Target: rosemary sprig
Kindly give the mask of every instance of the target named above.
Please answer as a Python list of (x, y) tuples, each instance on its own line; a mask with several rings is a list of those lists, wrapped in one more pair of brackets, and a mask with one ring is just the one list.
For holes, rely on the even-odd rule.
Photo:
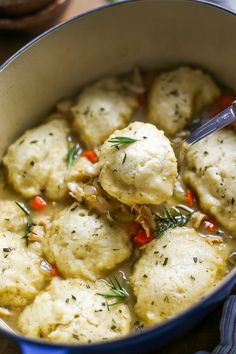
[(107, 141), (113, 145), (111, 146), (117, 148), (115, 149), (119, 149), (119, 148), (121, 145), (130, 144), (134, 143), (138, 141), (139, 140), (128, 137), (122, 136), (116, 136), (118, 137), (111, 138), (111, 139)]
[(69, 140), (68, 141), (68, 150), (66, 159), (67, 165), (67, 169), (70, 170), (76, 159), (78, 155), (80, 148), (78, 145)]
[(158, 222), (158, 226), (156, 228), (153, 232), (156, 238), (158, 238), (162, 236), (165, 231), (169, 229), (173, 229), (177, 227), (181, 227), (187, 224), (190, 219), (192, 215), (192, 212), (188, 211), (187, 210), (187, 214), (184, 214), (179, 210), (182, 209), (186, 211), (186, 209), (180, 206), (176, 206), (171, 208), (165, 207), (163, 207), (164, 211), (164, 217), (157, 214), (155, 214), (156, 221)]
[(26, 243), (27, 248), (29, 244), (29, 236), (32, 232), (34, 235), (33, 228), (33, 227), (37, 225), (32, 219), (30, 211), (28, 210), (24, 204), (19, 202), (15, 201), (16, 205), (24, 212), (27, 217), (27, 221), (25, 227), (24, 235), (23, 235), (22, 239), (25, 239)]
[(118, 303), (127, 301), (129, 297), (129, 293), (123, 288), (121, 286), (119, 282), (115, 276), (114, 279), (109, 279), (109, 282), (106, 282), (110, 288), (111, 293), (106, 294), (100, 293), (95, 293), (98, 295), (104, 297), (104, 299), (108, 300), (115, 299), (116, 301), (111, 303), (107, 303), (108, 307), (111, 306), (118, 304)]
[(30, 216), (30, 211), (26, 208), (24, 204), (19, 202), (15, 201), (15, 204), (28, 216)]
[(22, 239), (25, 239), (26, 243), (27, 248), (29, 244), (29, 235), (32, 234), (30, 233), (35, 234), (33, 231), (33, 227), (37, 225), (38, 224), (35, 224), (31, 219), (27, 221), (25, 229), (24, 236), (23, 235)]

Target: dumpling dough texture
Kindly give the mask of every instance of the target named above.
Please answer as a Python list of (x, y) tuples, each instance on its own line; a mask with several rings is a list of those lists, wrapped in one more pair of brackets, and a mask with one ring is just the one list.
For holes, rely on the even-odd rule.
[[(104, 144), (102, 147), (99, 159), (100, 171), (99, 181), (103, 189), (110, 195), (125, 204), (131, 205), (134, 204), (159, 204), (171, 197), (176, 179), (177, 171), (177, 165), (174, 153), (169, 141), (164, 135), (163, 131), (158, 130), (154, 125), (140, 122), (134, 122), (124, 129), (115, 131)], [(127, 137), (139, 140), (131, 144), (120, 145), (118, 150), (108, 141), (118, 136)]]
[(95, 83), (85, 88), (79, 96), (77, 102), (71, 109), (74, 119), (74, 128), (80, 135), (80, 137), (86, 148), (93, 148), (102, 144), (114, 130), (125, 127), (130, 121), (134, 112), (138, 105), (136, 96), (127, 90), (124, 86), (122, 81), (116, 78), (106, 78)]
[(67, 277), (75, 277), (80, 276), (86, 279), (94, 280), (104, 272), (113, 268), (130, 256), (132, 247), (130, 238), (126, 226), (120, 226), (107, 220), (106, 216), (98, 216), (79, 206), (80, 205), (76, 203), (71, 206), (66, 208), (55, 217), (48, 235), (45, 239), (45, 252), (50, 262), (56, 264), (61, 274)]
[(25, 213), (19, 208), (14, 201), (13, 201), (4, 200), (0, 201), (0, 230), (1, 232), (8, 231), (16, 233), (22, 233), (24, 231), (27, 220)]
[(150, 93), (148, 105), (148, 121), (156, 125), (159, 129), (163, 129), (167, 135), (173, 135), (185, 127), (194, 115), (199, 113), (204, 107), (211, 104), (220, 94), (219, 89), (213, 81), (210, 76), (198, 69), (194, 69), (187, 67), (180, 67), (178, 69), (160, 74), (156, 78)]
[(33, 299), (41, 289), (45, 282), (45, 276), (40, 269), (41, 258), (38, 255), (36, 251), (37, 247), (36, 243), (28, 246), (27, 248), (25, 239), (22, 239), (25, 231), (26, 220), (25, 215), (15, 204), (14, 202), (6, 201), (0, 201), (0, 208), (1, 214), (0, 223), (0, 302), (0, 306), (7, 306), (12, 307), (25, 306), (27, 302)]
[(208, 293), (219, 281), (224, 275), (226, 271), (226, 254), (222, 249), (222, 256), (219, 249), (220, 248), (210, 245), (193, 229), (184, 227), (166, 231), (160, 239), (154, 240), (148, 245), (140, 259), (135, 264), (134, 271), (131, 277), (131, 284), (137, 298), (137, 302), (134, 309), (136, 313), (146, 325), (153, 325), (159, 323), (180, 312), (198, 301)]
[(53, 279), (51, 285), (44, 291), (39, 294), (31, 305), (27, 306), (19, 318), (18, 327), (25, 335), (36, 338), (44, 338), (52, 341), (68, 343), (87, 343), (97, 341), (111, 340), (129, 334), (131, 322), (131, 316), (127, 305), (121, 303), (109, 307), (109, 312), (103, 297), (96, 293), (110, 293), (110, 288), (104, 281), (99, 280), (94, 283), (77, 279), (67, 280)]
[(5, 166), (8, 174), (8, 180), (17, 192), (21, 193), (24, 197), (29, 198), (39, 194), (43, 194), (47, 197), (53, 200), (58, 200), (64, 198), (67, 192), (67, 187), (64, 181), (67, 172), (66, 159), (68, 150), (67, 139), (69, 132), (67, 123), (63, 120), (56, 119), (27, 131), (10, 146), (3, 160)]
[(187, 154), (186, 161), (186, 169), (184, 173), (184, 180), (196, 191), (199, 198), (200, 205), (203, 210), (213, 215), (225, 228), (233, 233), (236, 231), (236, 148), (236, 134), (228, 129), (224, 129), (213, 134), (192, 146)]

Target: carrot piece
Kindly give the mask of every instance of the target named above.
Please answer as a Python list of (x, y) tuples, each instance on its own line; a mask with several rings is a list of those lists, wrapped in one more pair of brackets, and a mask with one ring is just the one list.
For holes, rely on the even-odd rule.
[(191, 208), (194, 207), (195, 202), (196, 198), (195, 200), (195, 195), (192, 189), (187, 189), (185, 195), (187, 203)]
[(215, 233), (217, 231), (218, 227), (218, 225), (216, 221), (212, 219), (208, 218), (210, 219), (203, 220), (203, 225), (206, 231), (210, 233)]
[(85, 157), (90, 161), (93, 163), (96, 163), (98, 160), (98, 158), (96, 154), (93, 150), (84, 150), (80, 155), (80, 156)]
[(132, 236), (136, 235), (142, 228), (142, 225), (141, 227), (140, 223), (133, 221), (130, 225), (128, 229), (129, 234)]
[(31, 201), (31, 205), (34, 210), (39, 211), (43, 209), (47, 206), (47, 203), (41, 196), (37, 195), (39, 196), (35, 196)]
[(235, 96), (231, 94), (224, 94), (226, 95), (222, 95), (213, 106), (210, 112), (210, 116), (213, 117), (225, 109), (232, 104), (232, 103), (236, 98), (236, 96)]
[(142, 246), (152, 241), (155, 237), (155, 236), (151, 234), (148, 237), (147, 235), (145, 231), (145, 230), (141, 229), (143, 230), (141, 230), (134, 236), (133, 241), (136, 245), (141, 246)]
[(60, 275), (58, 270), (56, 266), (52, 265), (50, 272), (50, 275), (53, 277), (59, 276)]

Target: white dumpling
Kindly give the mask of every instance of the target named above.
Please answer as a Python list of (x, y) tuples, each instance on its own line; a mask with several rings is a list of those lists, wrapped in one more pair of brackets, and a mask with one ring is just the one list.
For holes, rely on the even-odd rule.
[(134, 270), (131, 279), (131, 284), (137, 298), (137, 302), (134, 308), (135, 312), (146, 325), (153, 325), (159, 323), (177, 314), (198, 301), (203, 297), (219, 282), (226, 272), (226, 250), (220, 250), (220, 246), (212, 246), (193, 229), (184, 227), (166, 231), (162, 237), (149, 243), (143, 254), (134, 266)]
[(109, 221), (104, 215), (98, 216), (75, 203), (71, 206), (66, 208), (55, 217), (49, 232), (44, 241), (44, 250), (50, 262), (56, 264), (61, 274), (67, 277), (75, 277), (80, 276), (86, 279), (94, 279), (109, 270), (113, 268), (130, 256), (132, 247), (130, 237), (126, 227)]
[(57, 279), (53, 279), (51, 285), (37, 296), (33, 303), (26, 307), (19, 319), (18, 324), (19, 330), (25, 335), (36, 338), (42, 338), (53, 341), (68, 343), (87, 343), (114, 339), (129, 334), (131, 325), (131, 316), (127, 305), (120, 303), (108, 307), (103, 297), (96, 293), (110, 293), (110, 288), (104, 281), (100, 280), (93, 282), (86, 281), (79, 279), (71, 279), (65, 280)]
[(165, 72), (157, 76), (152, 87), (149, 98), (148, 107), (148, 121), (164, 131), (167, 135), (173, 135), (185, 127), (194, 115), (199, 113), (204, 107), (213, 103), (220, 93), (219, 89), (210, 76), (206, 74), (201, 70), (188, 67), (181, 67), (176, 70)]
[[(176, 179), (177, 171), (177, 165), (175, 156), (169, 140), (165, 137), (164, 133), (151, 124), (139, 122), (134, 122), (124, 129), (115, 131), (102, 146), (99, 158), (100, 174), (99, 181), (103, 189), (110, 195), (125, 204), (131, 205), (134, 204), (159, 204), (171, 197)], [(118, 137), (124, 137), (138, 140), (132, 143), (119, 145), (117, 149), (112, 142), (108, 141)]]
[(208, 212), (216, 218), (225, 228), (234, 233), (236, 229), (236, 167), (236, 133), (227, 129), (224, 129), (213, 134), (192, 146), (187, 154), (186, 161), (186, 168), (184, 174), (184, 181), (188, 184), (195, 190), (198, 196), (201, 207), (204, 211)]
[(65, 120), (56, 119), (27, 131), (10, 146), (3, 160), (3, 163), (7, 169), (8, 179), (9, 183), (13, 186), (15, 190), (25, 197), (30, 198), (42, 193), (47, 197), (53, 200), (58, 200), (64, 198), (67, 192), (67, 187), (64, 182), (67, 174), (66, 160), (68, 149), (67, 137), (69, 133), (69, 128)]
[(27, 219), (23, 211), (12, 201), (1, 201), (0, 204), (0, 277), (0, 306), (14, 307), (25, 306), (27, 302), (33, 299), (44, 285), (46, 274), (42, 272), (40, 265), (42, 261), (41, 254), (42, 253), (40, 245), (36, 242), (27, 246), (26, 239), (23, 238), (25, 234)]
[(79, 96), (75, 105), (70, 109), (74, 118), (74, 128), (79, 134), (86, 148), (93, 148), (102, 144), (106, 139), (114, 130), (125, 127), (130, 121), (134, 112), (138, 105), (138, 103), (135, 95), (128, 91), (124, 86), (123, 81), (116, 78), (111, 77), (99, 81), (85, 88)]
[(0, 231), (0, 275), (1, 279), (0, 286), (0, 306), (6, 306), (13, 307), (24, 306), (29, 301), (33, 299), (43, 286), (45, 282), (45, 276), (41, 270), (40, 266), (42, 259), (34, 252), (29, 248), (27, 248), (26, 243), (22, 236), (11, 232), (6, 231), (4, 232)]
[(12, 232), (18, 233), (22, 233), (24, 231), (27, 220), (26, 215), (14, 201), (6, 200), (1, 200), (0, 203), (0, 231), (4, 231), (6, 230)]

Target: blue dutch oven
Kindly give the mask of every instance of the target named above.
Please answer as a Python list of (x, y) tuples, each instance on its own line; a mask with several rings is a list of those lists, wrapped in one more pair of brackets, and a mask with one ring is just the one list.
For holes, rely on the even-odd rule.
[[(19, 51), (0, 68), (0, 153), (2, 154), (10, 142), (27, 128), (37, 123), (41, 117), (48, 113), (59, 99), (74, 95), (81, 86), (104, 75), (127, 72), (136, 66), (146, 69), (164, 69), (177, 64), (192, 64), (209, 69), (222, 82), (236, 90), (236, 19), (234, 14), (222, 6), (223, 1), (218, 1), (218, 5), (213, 6), (211, 1), (177, 0), (135, 0), (103, 7), (72, 19), (61, 25), (57, 26), (43, 34)], [(83, 345), (61, 345), (28, 339), (0, 324), (0, 329), (3, 334), (10, 337), (18, 342), (24, 354), (43, 354), (108, 353), (137, 354), (156, 349), (197, 325), (217, 304), (228, 296), (236, 283), (236, 270), (233, 270), (209, 295), (186, 311), (163, 324), (134, 335), (116, 341)]]

